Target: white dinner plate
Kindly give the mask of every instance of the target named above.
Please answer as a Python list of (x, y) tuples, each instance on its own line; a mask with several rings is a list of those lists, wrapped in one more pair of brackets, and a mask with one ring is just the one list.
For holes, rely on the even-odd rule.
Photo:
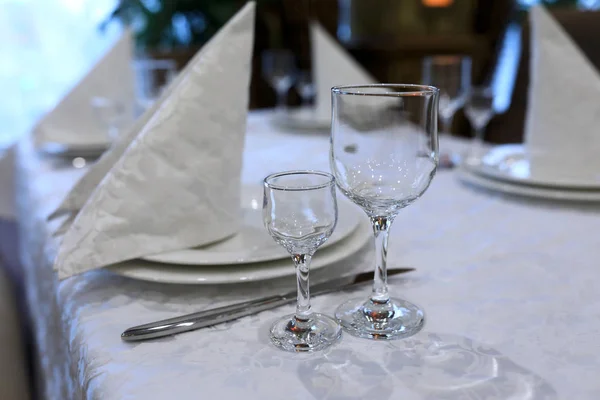
[[(264, 228), (262, 214), (262, 204), (263, 188), (259, 185), (244, 186), (242, 192), (242, 207), (243, 219), (238, 233), (220, 242), (197, 248), (187, 249), (143, 257), (141, 258), (147, 261), (170, 264), (211, 266), (218, 265), (234, 265), (270, 261), (289, 257), (288, 253), (274, 241)], [(338, 222), (333, 235), (321, 248), (325, 248), (334, 244), (351, 234), (356, 228), (362, 214), (351, 202), (339, 197), (338, 202), (339, 211)]]
[(457, 169), (457, 171), (459, 177), (463, 182), (492, 190), (514, 195), (552, 200), (586, 202), (600, 202), (600, 191), (550, 188), (546, 187), (530, 186), (512, 183), (508, 181), (496, 179), (475, 173), (463, 166)]
[(273, 119), (273, 123), (280, 128), (291, 130), (312, 131), (329, 131), (331, 122), (329, 118), (324, 119), (322, 118), (318, 118), (313, 108), (309, 107), (303, 107), (301, 108), (288, 110), (280, 115), (275, 115)]
[[(272, 279), (294, 274), (295, 270), (291, 259), (289, 256), (284, 259), (269, 262), (228, 267), (218, 266), (196, 268), (188, 266), (152, 263), (142, 260), (134, 260), (106, 268), (117, 274), (139, 280), (177, 284), (225, 284)], [(311, 270), (320, 269), (347, 258), (361, 249), (373, 237), (370, 223), (366, 217), (360, 219), (357, 229), (345, 239), (327, 248), (318, 250), (314, 256), (311, 265)]]
[(466, 165), (472, 172), (499, 180), (503, 180), (515, 184), (534, 186), (557, 189), (600, 190), (600, 171), (585, 170), (579, 171), (576, 175), (558, 168), (548, 175), (532, 167), (530, 162), (531, 156), (522, 144), (497, 145), (491, 149), (481, 158), (480, 163)]
[(47, 142), (43, 143), (39, 146), (39, 150), (43, 153), (51, 156), (69, 158), (83, 157), (84, 158), (99, 158), (104, 152), (108, 150), (110, 146), (110, 142), (106, 141), (107, 142), (100, 142), (84, 144), (68, 144), (53, 142)]

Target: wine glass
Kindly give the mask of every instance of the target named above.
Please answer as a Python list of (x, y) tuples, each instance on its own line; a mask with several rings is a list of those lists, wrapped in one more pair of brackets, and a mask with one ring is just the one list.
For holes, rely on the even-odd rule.
[[(452, 55), (439, 55), (435, 56), (425, 57), (423, 65), (423, 84), (436, 86), (440, 90), (439, 101), (439, 115), (442, 126), (442, 134), (450, 134), (453, 118), (456, 112), (464, 106), (471, 84), (471, 58), (466, 56)], [(453, 167), (456, 162), (455, 157), (451, 154), (441, 154), (442, 167)]]
[(312, 80), (312, 76), (309, 71), (300, 71), (298, 75), (296, 83), (296, 88), (302, 100), (302, 106), (308, 106), (313, 99), (315, 95), (316, 90)]
[(133, 122), (134, 118), (133, 111), (123, 102), (118, 100), (101, 97), (93, 97), (90, 102), (90, 104), (99, 123), (106, 129), (108, 141), (111, 142), (115, 141), (125, 127)]
[(262, 55), (262, 68), (263, 76), (275, 91), (277, 95), (277, 100), (276, 107), (278, 111), (283, 111), (286, 107), (286, 101), (287, 93), (294, 84), (296, 71), (294, 54), (290, 51), (285, 49), (272, 49), (270, 50), (265, 50)]
[[(353, 299), (339, 306), (335, 315), (344, 329), (355, 336), (377, 339), (393, 339), (407, 337), (419, 331), (424, 323), (424, 313), (419, 307), (405, 300), (390, 297), (388, 293), (386, 265), (389, 229), (400, 210), (417, 200), (428, 188), (437, 168), (438, 160), (437, 116), (439, 90), (431, 86), (394, 84), (340, 86), (332, 88), (332, 100), (333, 112), (331, 139), (330, 164), (338, 187), (348, 198), (363, 209), (371, 220), (375, 237), (376, 255), (374, 282), (371, 296), (367, 299)], [(357, 115), (381, 115), (377, 118), (356, 120)]]
[(153, 60), (151, 59), (137, 60), (134, 65), (137, 82), (136, 86), (137, 94), (137, 104), (142, 112), (150, 108), (155, 101), (159, 98), (163, 91), (171, 82), (175, 77), (177, 73), (177, 65), (174, 60), (166, 59)]
[(290, 253), (296, 269), (297, 289), (297, 304), (295, 314), (280, 319), (271, 328), (271, 341), (278, 347), (287, 351), (301, 352), (322, 350), (337, 341), (341, 336), (341, 328), (335, 320), (324, 315), (312, 312), (310, 302), (309, 277), (310, 262), (317, 249), (328, 240), (335, 228), (338, 214), (334, 178), (330, 173), (314, 171), (290, 171), (269, 175), (264, 181), (263, 221), (272, 238)]
[(493, 104), (494, 100), (493, 91), (487, 87), (473, 87), (470, 92), (465, 105), (465, 114), (472, 126), (474, 133), (470, 148), (468, 152), (466, 162), (471, 164), (479, 162), (484, 148), (484, 139), (485, 129), (494, 114)]

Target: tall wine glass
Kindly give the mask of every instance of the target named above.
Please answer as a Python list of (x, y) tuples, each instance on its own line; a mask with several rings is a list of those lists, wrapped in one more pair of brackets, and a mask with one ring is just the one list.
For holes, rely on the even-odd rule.
[(289, 252), (296, 267), (297, 289), (297, 304), (295, 314), (277, 321), (271, 328), (271, 341), (281, 349), (289, 351), (314, 351), (324, 349), (338, 340), (341, 336), (341, 328), (335, 320), (324, 315), (312, 312), (310, 302), (309, 277), (309, 269), (312, 256), (321, 245), (326, 242), (333, 232), (337, 222), (338, 211), (336, 199), (334, 178), (330, 173), (314, 171), (291, 171), (269, 175), (264, 181), (263, 217), (266, 228), (275, 241)]
[[(467, 98), (471, 84), (471, 58), (466, 56), (454, 55), (439, 55), (425, 58), (423, 64), (423, 84), (437, 87), (440, 91), (439, 100), (439, 117), (442, 124), (441, 134), (451, 134), (451, 128), (453, 119), (456, 112), (463, 107)], [(441, 167), (451, 167), (458, 162), (453, 154), (442, 152), (441, 159)]]
[[(400, 210), (414, 202), (427, 190), (436, 171), (438, 160), (437, 114), (438, 106), (438, 89), (430, 86), (392, 84), (341, 86), (332, 88), (332, 125), (330, 163), (338, 187), (352, 201), (362, 208), (371, 220), (376, 244), (376, 253), (374, 283), (371, 296), (367, 299), (353, 299), (338, 307), (336, 317), (346, 331), (356, 336), (377, 339), (392, 339), (406, 337), (418, 332), (424, 324), (424, 313), (419, 307), (405, 300), (390, 297), (388, 293), (386, 262), (387, 258), (389, 229)], [(363, 116), (377, 115), (380, 117), (367, 119)]]
[(276, 109), (280, 112), (285, 110), (287, 101), (287, 96), (288, 92), (293, 85), (296, 78), (296, 73), (295, 58), (292, 52), (286, 49), (272, 49), (270, 50), (265, 50), (262, 55), (262, 72), (264, 77), (275, 91), (277, 96)]
[(465, 108), (465, 114), (471, 124), (474, 133), (472, 141), (467, 155), (466, 162), (471, 164), (475, 163), (479, 163), (484, 149), (484, 137), (485, 129), (492, 118), (494, 114), (494, 109), (493, 105), (494, 101), (493, 91), (487, 87), (473, 87), (469, 93)]

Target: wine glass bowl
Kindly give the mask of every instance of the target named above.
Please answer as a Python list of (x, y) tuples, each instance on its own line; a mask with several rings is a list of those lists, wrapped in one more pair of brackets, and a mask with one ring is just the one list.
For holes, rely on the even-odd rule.
[(354, 299), (341, 305), (336, 312), (336, 317), (344, 329), (355, 336), (382, 339), (392, 339), (410, 336), (420, 330), (425, 322), (422, 309), (407, 301), (388, 296), (386, 265), (389, 228), (400, 210), (417, 200), (428, 188), (436, 172), (438, 160), (437, 117), (439, 91), (435, 87), (418, 85), (380, 84), (375, 85), (341, 86), (332, 88), (333, 117), (332, 122), (330, 163), (337, 185), (344, 195), (364, 210), (372, 222), (376, 245), (375, 281), (370, 299)]
[(337, 223), (338, 211), (334, 179), (330, 173), (314, 171), (291, 171), (269, 175), (264, 181), (263, 219), (267, 230), (274, 240), (289, 252), (295, 265), (298, 291), (296, 313), (277, 321), (271, 328), (271, 342), (280, 348), (289, 351), (315, 351), (323, 349), (336, 342), (341, 336), (341, 328), (335, 320), (324, 315), (312, 312), (310, 304), (309, 275), (310, 260), (316, 251), (332, 234)]
[(277, 98), (276, 108), (279, 110), (285, 109), (286, 103), (286, 97), (288, 92), (294, 84), (296, 77), (296, 68), (294, 55), (290, 50), (284, 49), (269, 49), (262, 52), (262, 73), (264, 78), (276, 92)]

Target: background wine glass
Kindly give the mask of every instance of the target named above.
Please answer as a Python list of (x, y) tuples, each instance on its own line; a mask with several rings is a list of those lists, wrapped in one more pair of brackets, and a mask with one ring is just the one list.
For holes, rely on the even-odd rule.
[(492, 118), (494, 114), (494, 96), (491, 88), (485, 87), (474, 87), (470, 90), (465, 107), (465, 114), (471, 124), (473, 131), (473, 138), (467, 156), (466, 163), (478, 163), (484, 149), (484, 140), (485, 130), (489, 122)]
[(324, 315), (312, 312), (310, 303), (309, 270), (312, 257), (318, 248), (327, 241), (333, 232), (337, 222), (338, 212), (334, 179), (330, 173), (314, 171), (290, 171), (271, 175), (264, 179), (263, 217), (265, 226), (273, 239), (290, 253), (296, 269), (298, 295), (296, 313), (277, 321), (271, 328), (271, 341), (279, 348), (289, 351), (314, 351), (323, 349), (331, 345), (341, 337), (341, 328), (335, 320)]
[(296, 84), (296, 88), (302, 100), (302, 106), (307, 106), (313, 101), (315, 94), (316, 89), (312, 80), (312, 74), (308, 71), (300, 71), (298, 74)]
[(276, 107), (279, 112), (285, 110), (287, 101), (287, 93), (293, 85), (296, 78), (296, 74), (295, 57), (291, 51), (284, 49), (273, 49), (271, 50), (265, 50), (262, 55), (262, 70), (263, 76), (269, 83), (276, 93), (277, 97)]
[[(456, 112), (464, 106), (471, 84), (471, 58), (466, 56), (452, 55), (439, 55), (425, 58), (423, 64), (423, 84), (436, 87), (440, 90), (439, 99), (439, 117), (442, 125), (441, 134), (450, 134), (453, 118)], [(442, 151), (440, 167), (453, 167), (457, 162), (457, 156)]]
[(105, 130), (107, 134), (107, 138), (109, 142), (115, 141), (126, 126), (133, 123), (134, 117), (133, 110), (129, 107), (124, 102), (103, 97), (92, 97), (90, 104), (98, 121)]
[[(391, 339), (409, 336), (419, 331), (424, 324), (424, 315), (421, 309), (408, 301), (389, 297), (387, 285), (387, 270), (388, 234), (392, 223), (400, 210), (418, 199), (427, 189), (436, 171), (438, 160), (437, 118), (438, 102), (438, 89), (430, 86), (412, 85), (384, 85), (375, 85), (334, 87), (332, 91), (333, 105), (330, 163), (337, 185), (346, 196), (364, 210), (372, 222), (376, 246), (376, 255), (374, 285), (370, 298), (353, 299), (338, 307), (336, 317), (346, 331), (360, 337), (383, 339)], [(364, 118), (376, 114), (377, 118)]]
[(159, 98), (162, 92), (175, 77), (177, 74), (177, 65), (175, 61), (167, 59), (157, 60), (146, 59), (136, 61), (134, 65), (136, 76), (136, 87), (137, 93), (136, 97), (137, 105), (139, 107), (138, 114), (151, 107), (154, 102)]

